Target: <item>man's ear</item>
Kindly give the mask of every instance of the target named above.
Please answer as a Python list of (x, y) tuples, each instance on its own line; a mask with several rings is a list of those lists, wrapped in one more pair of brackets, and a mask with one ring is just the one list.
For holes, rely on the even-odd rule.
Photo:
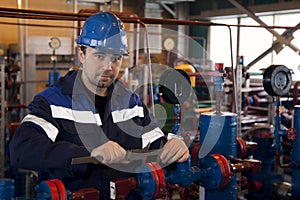
[(85, 55), (83, 51), (82, 51), (80, 47), (77, 47), (77, 51), (80, 62), (83, 63)]

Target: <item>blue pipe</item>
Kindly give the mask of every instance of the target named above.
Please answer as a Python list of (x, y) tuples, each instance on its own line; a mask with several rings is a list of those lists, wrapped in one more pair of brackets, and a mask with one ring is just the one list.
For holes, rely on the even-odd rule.
[(294, 108), (294, 127), (297, 133), (295, 140), (293, 141), (292, 160), (292, 199), (300, 199), (300, 105), (296, 105)]
[(281, 117), (279, 111), (279, 107), (281, 106), (281, 102), (278, 100), (276, 100), (275, 103), (276, 110), (276, 114), (274, 118), (275, 122), (275, 128), (274, 132), (275, 138), (275, 147), (278, 152), (280, 152), (280, 155), (282, 155), (282, 146), (281, 144), (282, 140), (282, 136), (286, 136), (287, 134), (287, 130), (283, 129), (281, 129)]
[(13, 199), (15, 195), (13, 194), (15, 194), (15, 190), (14, 181), (15, 180), (7, 178), (4, 178), (0, 179), (0, 199), (6, 200)]
[[(199, 153), (200, 162), (201, 164), (201, 159), (205, 161), (208, 156), (214, 153), (218, 153), (221, 154), (227, 158), (230, 157), (236, 158), (237, 147), (237, 140), (236, 142), (237, 134), (237, 115), (232, 113), (203, 113), (200, 117), (200, 145), (201, 147)], [(204, 196), (205, 200), (225, 199), (228, 200), (236, 200), (236, 178), (234, 174), (233, 176), (226, 186), (223, 188), (213, 189), (205, 188), (205, 194)]]
[(56, 82), (57, 82), (60, 77), (61, 77), (60, 72), (54, 71), (52, 71), (48, 73), (48, 84), (49, 88), (51, 86)]

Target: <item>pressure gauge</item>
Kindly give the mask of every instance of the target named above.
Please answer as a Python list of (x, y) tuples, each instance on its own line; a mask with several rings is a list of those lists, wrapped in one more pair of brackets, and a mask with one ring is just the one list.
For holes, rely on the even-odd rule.
[(265, 69), (263, 76), (263, 86), (265, 90), (269, 95), (274, 96), (281, 96), (285, 95), (289, 92), (292, 85), (292, 79), (291, 70), (286, 67), (287, 66), (281, 65), (272, 65)]
[(61, 46), (61, 42), (59, 38), (57, 37), (51, 37), (48, 42), (48, 43), (51, 49), (52, 48), (54, 50), (59, 48)]
[(164, 48), (169, 51), (173, 50), (175, 46), (175, 42), (174, 39), (170, 38), (166, 38), (163, 43)]

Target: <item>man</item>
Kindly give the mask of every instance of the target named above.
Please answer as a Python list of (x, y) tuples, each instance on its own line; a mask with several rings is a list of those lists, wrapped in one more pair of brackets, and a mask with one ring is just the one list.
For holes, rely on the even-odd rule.
[[(109, 181), (116, 178), (132, 176), (124, 165), (126, 161), (126, 151), (134, 149), (141, 149), (146, 147), (153, 149), (159, 148), (161, 141), (165, 141), (160, 157), (162, 163), (183, 162), (188, 158), (188, 149), (181, 139), (173, 138), (166, 142), (163, 134), (154, 121), (138, 95), (125, 88), (117, 79), (124, 54), (128, 54), (126, 32), (123, 23), (113, 14), (109, 12), (101, 12), (87, 18), (77, 42), (79, 44), (78, 53), (79, 59), (82, 64), (82, 70), (71, 71), (59, 80), (55, 85), (36, 95), (29, 107), (30, 113), (23, 119), (10, 144), (10, 154), (12, 166), (38, 171), (40, 180), (57, 178), (62, 180), (66, 188), (72, 191), (84, 188), (97, 188), (100, 192), (100, 199), (109, 199)], [(72, 158), (91, 156), (99, 159), (102, 163), (71, 164)]]

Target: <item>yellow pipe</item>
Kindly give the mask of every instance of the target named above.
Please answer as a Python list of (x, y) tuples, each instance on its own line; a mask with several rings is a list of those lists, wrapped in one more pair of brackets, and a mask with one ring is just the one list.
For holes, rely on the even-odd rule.
[[(176, 66), (175, 65), (175, 69), (179, 69), (192, 73), (196, 72), (195, 68), (191, 65), (189, 64), (183, 63), (185, 64), (180, 64)], [(194, 76), (190, 76), (191, 86), (194, 87), (195, 87), (196, 83), (196, 77)]]

